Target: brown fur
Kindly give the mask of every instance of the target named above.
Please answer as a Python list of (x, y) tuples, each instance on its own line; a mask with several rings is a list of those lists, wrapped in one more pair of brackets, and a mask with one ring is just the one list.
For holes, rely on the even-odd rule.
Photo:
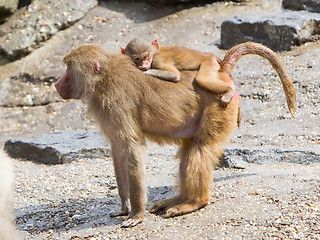
[(145, 73), (158, 78), (169, 81), (178, 82), (181, 76), (180, 70), (199, 70), (195, 78), (195, 82), (202, 88), (216, 95), (218, 94), (221, 102), (221, 105), (225, 107), (229, 102), (233, 96), (235, 85), (221, 78), (218, 72), (221, 60), (212, 53), (206, 53), (178, 46), (161, 46), (161, 48), (156, 40), (151, 43), (149, 43), (142, 39), (137, 38), (130, 41), (122, 52), (130, 57), (136, 64), (139, 69), (143, 70), (147, 70)]
[(286, 69), (274, 51), (262, 45), (257, 43), (248, 42), (246, 43), (240, 44), (230, 49), (226, 54), (221, 64), (220, 72), (224, 72), (228, 74), (231, 74), (238, 60), (243, 56), (249, 54), (255, 54), (260, 56), (268, 60), (272, 66), (277, 72), (283, 86), (285, 94), (288, 107), (293, 118), (296, 111), (296, 96), (292, 81), (290, 76)]
[[(233, 97), (226, 108), (219, 106), (219, 100), (213, 98), (203, 89), (193, 82), (196, 72), (190, 71), (183, 71), (181, 80), (177, 83), (160, 81), (139, 71), (128, 57), (124, 55), (107, 53), (99, 47), (94, 45), (84, 45), (71, 51), (65, 56), (64, 61), (68, 67), (66, 73), (56, 84), (57, 90), (64, 99), (81, 98), (86, 100), (89, 110), (99, 124), (103, 133), (111, 140), (112, 152), (119, 193), (122, 203), (120, 211), (114, 212), (112, 216), (129, 215), (128, 219), (123, 222), (122, 227), (129, 227), (134, 226), (141, 222), (144, 217), (146, 198), (144, 183), (144, 161), (146, 138), (161, 144), (166, 143), (174, 143), (180, 146), (177, 156), (180, 160), (180, 189), (178, 194), (175, 198), (155, 202), (150, 210), (156, 212), (164, 209), (166, 217), (171, 217), (192, 212), (206, 205), (209, 200), (209, 192), (212, 181), (213, 166), (217, 163), (223, 151), (222, 146), (229, 141), (231, 134), (235, 128), (239, 113), (239, 97)], [(93, 66), (97, 60), (100, 64), (101, 70), (94, 75)], [(220, 74), (228, 81), (232, 81), (231, 75), (221, 70)], [(77, 86), (77, 90), (73, 92), (73, 86)]]

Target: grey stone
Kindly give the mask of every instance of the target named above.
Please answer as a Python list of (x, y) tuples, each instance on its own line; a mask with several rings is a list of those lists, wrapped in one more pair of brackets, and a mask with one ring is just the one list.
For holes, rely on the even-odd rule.
[[(109, 156), (110, 146), (100, 133), (96, 131), (70, 130), (55, 132), (48, 134), (43, 134), (33, 138), (25, 139), (21, 138), (8, 140), (5, 144), (4, 148), (11, 157), (20, 159), (33, 161), (38, 163), (51, 164), (60, 164), (67, 163), (80, 158), (92, 158)], [(242, 168), (246, 166), (246, 163), (255, 163), (257, 164), (287, 162), (306, 165), (320, 161), (320, 154), (312, 151), (308, 151), (277, 148), (268, 148), (262, 149), (248, 148), (244, 149), (236, 148), (229, 148), (225, 150), (225, 159), (230, 167), (238, 167)], [(149, 156), (153, 156), (153, 152), (159, 147), (155, 144), (149, 143), (148, 146)], [(165, 154), (175, 156), (176, 148), (172, 147)]]
[(10, 60), (14, 60), (22, 57), (28, 54), (34, 50), (42, 46), (42, 43), (48, 40), (60, 30), (67, 28), (77, 21), (84, 17), (89, 10), (98, 4), (97, 0), (86, 0), (64, 1), (34, 0), (29, 6), (20, 9), (6, 22), (0, 26), (0, 54)]
[(109, 155), (109, 150), (103, 137), (97, 131), (91, 131), (87, 132), (81, 130), (77, 131), (67, 130), (68, 131), (55, 132), (48, 134), (43, 134), (33, 138), (27, 139), (19, 138), (21, 139), (13, 139), (6, 141), (4, 148), (11, 157), (45, 164), (61, 164), (70, 162), (79, 158), (104, 157)]
[(320, 0), (283, 0), (282, 3), (283, 8), (293, 10), (306, 10), (312, 12), (316, 12), (320, 13)]
[(276, 51), (289, 50), (295, 45), (300, 45), (307, 42), (316, 40), (320, 31), (320, 14), (312, 13), (301, 11), (296, 12), (286, 11), (273, 15), (265, 16), (251, 15), (241, 16), (232, 18), (223, 22), (221, 28), (221, 48), (228, 49), (238, 44), (249, 41), (258, 42), (267, 46)]
[(289, 149), (279, 148), (267, 148), (263, 149), (263, 148), (259, 149), (251, 148), (244, 149), (234, 148), (230, 148), (225, 150), (225, 158), (227, 162), (230, 167), (240, 168), (244, 168), (247, 163), (264, 164), (279, 163), (284, 162), (298, 164), (306, 165), (318, 162), (320, 161), (320, 154), (316, 152), (310, 151)]
[(9, 10), (14, 11), (16, 10), (18, 6), (18, 2), (20, 1), (16, 0), (0, 0), (0, 9), (11, 9)]
[(6, 18), (11, 15), (17, 10), (18, 6), (18, 0), (0, 0), (0, 23), (4, 21), (5, 19)]

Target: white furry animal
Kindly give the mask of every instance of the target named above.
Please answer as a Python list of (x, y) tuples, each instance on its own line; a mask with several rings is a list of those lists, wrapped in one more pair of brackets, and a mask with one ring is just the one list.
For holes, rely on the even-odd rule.
[(0, 240), (10, 240), (15, 239), (15, 229), (13, 219), (13, 210), (12, 197), (13, 179), (14, 181), (13, 172), (13, 168), (12, 161), (3, 150), (0, 149)]

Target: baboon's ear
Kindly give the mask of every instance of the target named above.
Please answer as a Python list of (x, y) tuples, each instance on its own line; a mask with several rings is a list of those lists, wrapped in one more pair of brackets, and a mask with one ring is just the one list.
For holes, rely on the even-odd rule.
[(156, 49), (157, 50), (161, 49), (160, 48), (159, 44), (156, 39), (153, 41), (152, 40), (152, 44)]
[(100, 65), (99, 61), (96, 61), (94, 64), (94, 74), (98, 74), (100, 71)]

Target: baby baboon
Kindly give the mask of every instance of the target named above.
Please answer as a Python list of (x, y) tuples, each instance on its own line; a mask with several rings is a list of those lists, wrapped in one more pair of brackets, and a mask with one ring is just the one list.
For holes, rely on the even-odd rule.
[(145, 71), (146, 74), (165, 80), (175, 82), (179, 82), (181, 74), (179, 70), (199, 70), (195, 78), (195, 82), (204, 89), (214, 94), (219, 94), (221, 106), (227, 106), (234, 94), (235, 87), (232, 81), (225, 81), (226, 79), (220, 76), (219, 71), (221, 60), (218, 57), (211, 53), (206, 53), (178, 46), (159, 46), (157, 40), (154, 40), (151, 44), (142, 39), (137, 38), (130, 41), (125, 48), (121, 48), (121, 53), (129, 56), (134, 62), (139, 69)]

